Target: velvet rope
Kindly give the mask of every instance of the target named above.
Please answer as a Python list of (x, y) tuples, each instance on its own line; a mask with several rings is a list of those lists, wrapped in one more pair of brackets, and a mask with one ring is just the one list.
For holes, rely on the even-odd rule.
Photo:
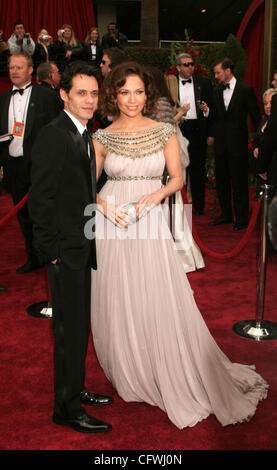
[(0, 221), (0, 229), (6, 224), (8, 220), (14, 216), (26, 203), (28, 195), (27, 193), (26, 195), (10, 210)]
[[(219, 259), (229, 259), (235, 256), (244, 248), (248, 241), (250, 237), (256, 223), (260, 208), (260, 201), (256, 201), (254, 205), (249, 223), (245, 234), (238, 244), (230, 252), (224, 253), (219, 253), (212, 250), (208, 248), (202, 243), (192, 222), (192, 234), (196, 243), (202, 251), (204, 253), (212, 257)], [(186, 193), (184, 186), (182, 190), (182, 195), (184, 203), (188, 205), (188, 201)]]
[[(204, 253), (218, 259), (229, 259), (235, 256), (244, 248), (248, 241), (250, 237), (256, 223), (260, 208), (260, 201), (256, 201), (254, 205), (249, 223), (245, 234), (236, 247), (229, 252), (225, 253), (219, 253), (212, 250), (206, 247), (202, 242), (198, 235), (198, 234), (192, 222), (192, 234), (196, 243), (203, 252)], [(4, 226), (7, 221), (12, 217), (26, 204), (27, 200), (28, 194), (26, 194), (21, 201), (10, 210), (7, 215), (3, 217), (0, 221), (0, 229)], [(188, 205), (188, 201), (186, 193), (184, 186), (182, 190), (182, 195), (184, 203)]]

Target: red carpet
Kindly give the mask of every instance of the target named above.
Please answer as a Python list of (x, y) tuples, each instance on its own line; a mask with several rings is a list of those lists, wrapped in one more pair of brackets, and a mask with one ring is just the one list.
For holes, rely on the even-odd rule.
[[(276, 364), (277, 340), (257, 341), (241, 338), (231, 330), (236, 322), (255, 318), (257, 274), (257, 230), (255, 230), (245, 248), (236, 258), (225, 261), (205, 256), (206, 268), (188, 275), (199, 307), (208, 326), (219, 345), (232, 361), (256, 365), (257, 370), (270, 384), (268, 398), (258, 406), (257, 412), (251, 422), (223, 428), (212, 415), (194, 427), (180, 431), (172, 425), (165, 414), (157, 408), (141, 403), (126, 403), (120, 399), (105, 378), (94, 355), (92, 343), (90, 343), (87, 365), (87, 387), (93, 391), (112, 395), (115, 401), (112, 406), (88, 410), (100, 419), (106, 420), (114, 426), (108, 434), (85, 435), (54, 425), (51, 420), (53, 397), (52, 336), (50, 320), (35, 318), (25, 312), (29, 305), (46, 299), (45, 273), (43, 269), (24, 275), (17, 275), (14, 270), (25, 262), (24, 246), (17, 220), (14, 216), (1, 230), (0, 284), (8, 286), (8, 292), (0, 294), (1, 354), (1, 402), (0, 425), (1, 431), (0, 450), (87, 450), (91, 451), (118, 450), (277, 450), (277, 369)], [(230, 251), (242, 237), (244, 232), (233, 233), (230, 225), (210, 228), (208, 224), (211, 214), (211, 207), (205, 216), (195, 218), (195, 226), (202, 241), (211, 249), (222, 252)], [(277, 321), (277, 303), (276, 280), (277, 269), (276, 254), (270, 257), (267, 273), (265, 320)], [(12, 206), (10, 197), (4, 194), (0, 199), (0, 221)]]

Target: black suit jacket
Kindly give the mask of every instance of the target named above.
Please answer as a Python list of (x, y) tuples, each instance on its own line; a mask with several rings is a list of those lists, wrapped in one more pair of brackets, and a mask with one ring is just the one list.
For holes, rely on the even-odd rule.
[(250, 114), (254, 130), (256, 131), (261, 118), (259, 107), (252, 87), (242, 82), (237, 81), (227, 111), (225, 107), (223, 97), (223, 86), (219, 86), (214, 93), (214, 102), (212, 116), (212, 130), (211, 135), (215, 136), (215, 152), (220, 153), (228, 150), (230, 154), (243, 155), (247, 158), (248, 150), (248, 115)]
[[(32, 85), (32, 87), (25, 124), (25, 130), (23, 144), (24, 160), (28, 175), (30, 171), (31, 153), (32, 147), (36, 137), (43, 126), (45, 125), (57, 116), (56, 99), (51, 91), (37, 85)], [(11, 90), (9, 90), (0, 95), (0, 134), (8, 133), (8, 116), (11, 97)], [(9, 154), (9, 149), (7, 145), (1, 155), (4, 166)]]
[(96, 268), (96, 258), (95, 239), (90, 240), (85, 237), (84, 228), (87, 221), (92, 218), (84, 215), (85, 207), (96, 202), (96, 182), (95, 159), (93, 146), (90, 159), (84, 141), (70, 117), (63, 110), (58, 117), (42, 129), (34, 145), (32, 153), (31, 187), (29, 193), (28, 202), (30, 214), (34, 227), (34, 245), (41, 260), (46, 263), (57, 258), (61, 258), (65, 265), (71, 269), (83, 269), (89, 260), (91, 267)]

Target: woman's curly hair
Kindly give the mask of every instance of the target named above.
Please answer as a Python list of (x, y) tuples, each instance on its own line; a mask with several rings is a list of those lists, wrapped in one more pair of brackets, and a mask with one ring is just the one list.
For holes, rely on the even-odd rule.
[(138, 75), (144, 84), (146, 96), (147, 97), (143, 114), (147, 116), (150, 116), (155, 108), (156, 103), (158, 96), (152, 75), (141, 65), (135, 62), (125, 62), (115, 66), (105, 79), (103, 85), (99, 98), (99, 111), (104, 116), (115, 116), (120, 114), (117, 104), (117, 97), (119, 89), (123, 87), (126, 81), (126, 78), (131, 75)]

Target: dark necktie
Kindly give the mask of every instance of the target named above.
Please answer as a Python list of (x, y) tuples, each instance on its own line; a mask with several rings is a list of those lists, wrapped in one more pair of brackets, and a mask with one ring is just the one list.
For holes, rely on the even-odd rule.
[(86, 146), (86, 150), (88, 153), (89, 138), (87, 129), (86, 128), (82, 134), (82, 136), (84, 140)]
[(187, 83), (191, 83), (192, 82), (191, 78), (190, 78), (186, 80), (182, 80), (182, 84), (185, 85)]
[(21, 94), (19, 95), (23, 95), (24, 91), (32, 85), (31, 83), (29, 84), (24, 88), (19, 88), (12, 90), (11, 94), (14, 95), (18, 92), (19, 93)]
[[(95, 154), (91, 136), (88, 130), (86, 128), (85, 130), (82, 134), (86, 147), (86, 151), (90, 160), (90, 166), (91, 174), (92, 186), (94, 201), (96, 200), (96, 173)], [(89, 147), (89, 151), (88, 153), (88, 149)]]
[(230, 89), (230, 85), (228, 82), (227, 84), (223, 85), (223, 89), (225, 90), (226, 89)]

